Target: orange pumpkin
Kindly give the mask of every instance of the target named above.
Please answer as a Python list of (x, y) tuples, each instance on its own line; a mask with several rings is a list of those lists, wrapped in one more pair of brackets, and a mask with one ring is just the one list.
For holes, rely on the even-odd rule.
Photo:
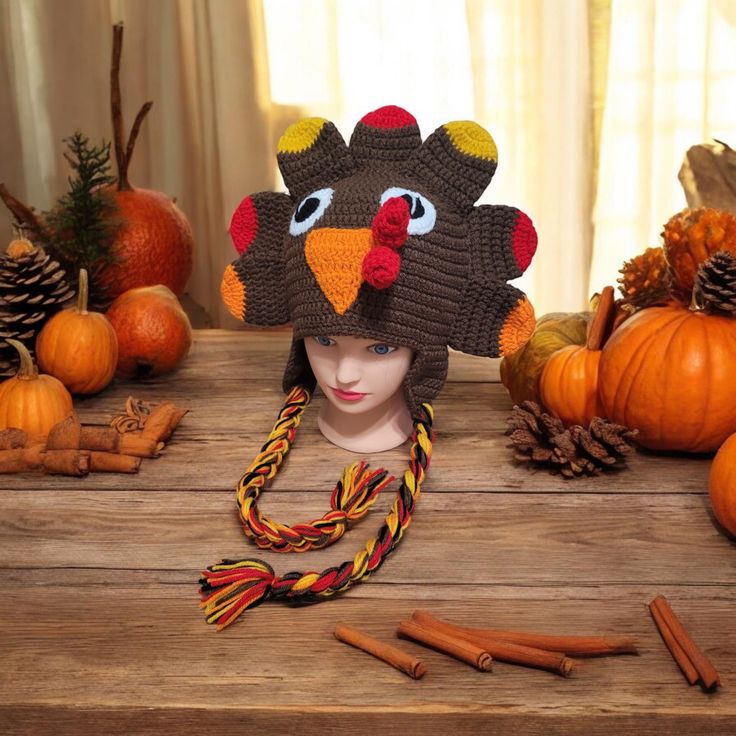
[(555, 414), (567, 425), (578, 424), (587, 427), (595, 416), (604, 417), (604, 410), (598, 394), (598, 377), (602, 345), (605, 341), (615, 314), (614, 288), (608, 285), (603, 290), (594, 318), (589, 322), (586, 344), (582, 346), (571, 345), (556, 351), (548, 360), (542, 372), (539, 385), (541, 401), (547, 410)]
[(718, 521), (731, 535), (736, 536), (736, 434), (732, 434), (717, 452), (712, 464), (709, 477), (709, 493), (714, 513)]
[(78, 394), (93, 394), (105, 388), (110, 382), (115, 373), (118, 356), (118, 344), (115, 331), (104, 314), (87, 311), (88, 291), (88, 279), (86, 270), (81, 268), (79, 278), (78, 306), (63, 310), (55, 315), (46, 323), (37, 337), (36, 350), (38, 363), (41, 370), (59, 379), (72, 392)]
[(72, 410), (72, 397), (61, 382), (52, 376), (39, 374), (28, 351), (23, 344), (10, 338), (7, 342), (18, 351), (20, 358), (20, 366), (16, 375), (0, 384), (0, 430), (12, 427), (23, 429), (32, 439), (44, 439), (54, 425), (66, 418)]
[(711, 452), (717, 449), (729, 435), (736, 431), (736, 392), (733, 385), (736, 372), (736, 318), (712, 315), (673, 303), (668, 306), (644, 308), (625, 321), (613, 334), (603, 349), (599, 369), (599, 392), (607, 419), (640, 431), (636, 441), (649, 449), (694, 452)]

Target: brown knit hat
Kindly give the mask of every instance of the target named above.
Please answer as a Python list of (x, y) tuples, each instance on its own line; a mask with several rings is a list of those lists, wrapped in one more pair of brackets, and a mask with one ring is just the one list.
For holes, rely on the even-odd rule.
[(291, 125), (278, 142), (278, 164), (290, 194), (260, 193), (244, 199), (233, 216), (230, 233), (240, 257), (226, 269), (221, 288), (225, 304), (236, 317), (256, 326), (293, 324), (293, 344), (284, 377), (285, 392), (298, 384), (315, 387), (302, 338), (317, 335), (349, 335), (371, 338), (411, 348), (416, 356), (403, 385), (407, 404), (414, 417), (422, 402), (430, 401), (439, 393), (447, 374), (448, 346), (470, 354), (492, 357), (514, 353), (530, 336), (535, 323), (532, 307), (522, 292), (505, 282), (521, 275), (534, 255), (537, 239), (531, 220), (516, 208), (500, 205), (473, 206), (495, 173), (497, 154), (492, 137), (475, 122), (451, 122), (439, 128), (423, 143), (414, 117), (401, 108), (390, 106), (369, 113), (357, 124), (348, 147), (333, 124), (321, 118), (308, 118)]
[(415, 357), (403, 384), (414, 426), (408, 465), (382, 528), (349, 560), (321, 571), (294, 571), (279, 575), (262, 559), (226, 560), (206, 568), (199, 583), (207, 621), (223, 629), (244, 611), (270, 599), (292, 603), (327, 599), (368, 577), (394, 552), (410, 523), (430, 462), (433, 442), (431, 401), (441, 389), (447, 374), (448, 346), (476, 355), (495, 356), (514, 352), (529, 338), (534, 326), (534, 313), (524, 294), (505, 282), (522, 274), (536, 249), (536, 234), (529, 218), (514, 207), (473, 205), (491, 179), (496, 166), (496, 148), (489, 134), (474, 122), (453, 122), (440, 127), (423, 144), (414, 118), (402, 108), (384, 107), (365, 116), (356, 126), (348, 147), (333, 124), (320, 118), (305, 119), (289, 127), (278, 144), (278, 162), (290, 194), (260, 193), (244, 199), (233, 216), (230, 232), (240, 257), (226, 269), (221, 295), (231, 312), (248, 323), (264, 326), (293, 323), (294, 336), (283, 382), (288, 396), (266, 443), (237, 485), (237, 502), (244, 530), (259, 548), (292, 553), (324, 547), (340, 539), (348, 527), (363, 518), (381, 490), (392, 480), (385, 469), (370, 470), (364, 462), (347, 467), (332, 493), (331, 508), (321, 519), (289, 526), (265, 517), (257, 507), (258, 496), (277, 473), (296, 437), (296, 431), (315, 384), (302, 339), (309, 336), (354, 335), (414, 349)]

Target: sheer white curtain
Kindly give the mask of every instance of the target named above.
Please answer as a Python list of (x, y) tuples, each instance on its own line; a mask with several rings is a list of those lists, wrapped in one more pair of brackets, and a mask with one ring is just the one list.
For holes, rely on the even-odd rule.
[(519, 285), (528, 292), (538, 314), (553, 310), (582, 308), (586, 302), (591, 240), (590, 225), (590, 88), (586, 0), (288, 0), (264, 0), (271, 90), (274, 103), (333, 120), (347, 138), (361, 115), (384, 104), (397, 104), (414, 113), (425, 137), (440, 124), (457, 119), (475, 119), (493, 134), (499, 149), (499, 168), (482, 201), (517, 205), (531, 216), (541, 237), (537, 257)]
[(662, 226), (670, 216), (687, 205), (677, 174), (688, 147), (715, 137), (736, 146), (736, 3), (732, 0), (613, 0), (612, 8), (607, 98), (603, 116), (599, 178), (594, 220), (595, 236), (590, 290), (598, 290), (607, 283), (614, 283), (621, 263), (650, 246), (659, 244)]

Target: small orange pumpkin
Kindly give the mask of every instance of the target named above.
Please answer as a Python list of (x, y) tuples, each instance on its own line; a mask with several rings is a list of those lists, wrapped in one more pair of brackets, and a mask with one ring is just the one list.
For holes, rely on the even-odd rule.
[(105, 388), (111, 381), (116, 369), (118, 356), (118, 343), (115, 331), (104, 314), (88, 311), (88, 278), (86, 269), (81, 269), (79, 275), (78, 306), (60, 311), (45, 324), (37, 337), (36, 350), (38, 363), (41, 370), (59, 379), (72, 392), (78, 394), (93, 394)]
[(50, 429), (69, 415), (72, 410), (72, 397), (61, 382), (53, 376), (39, 374), (27, 349), (23, 344), (15, 340), (10, 339), (6, 341), (18, 351), (20, 358), (20, 368), (15, 376), (0, 383), (0, 430), (12, 427), (23, 429), (33, 439), (42, 439), (46, 437)]
[(718, 521), (731, 535), (736, 536), (736, 434), (732, 434), (718, 451), (713, 461), (709, 476), (709, 494), (714, 513)]
[(606, 417), (612, 421), (640, 431), (636, 440), (648, 449), (693, 452), (714, 452), (736, 428), (736, 392), (733, 385), (736, 372), (736, 321), (733, 317), (712, 315), (673, 303), (665, 306), (642, 309), (624, 322), (612, 335), (603, 349), (599, 369), (599, 391)]
[(598, 392), (598, 377), (602, 346), (607, 336), (614, 318), (615, 308), (614, 288), (607, 285), (602, 291), (597, 310), (588, 327), (586, 344), (582, 346), (572, 345), (564, 347), (552, 354), (545, 365), (539, 383), (541, 400), (547, 410), (557, 415), (567, 425), (577, 424), (587, 427), (595, 416), (604, 417), (605, 413)]

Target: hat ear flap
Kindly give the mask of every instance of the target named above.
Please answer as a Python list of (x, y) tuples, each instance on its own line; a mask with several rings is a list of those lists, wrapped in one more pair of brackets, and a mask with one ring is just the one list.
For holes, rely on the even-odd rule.
[(283, 179), (293, 199), (299, 200), (306, 195), (349, 175), (354, 172), (355, 166), (344, 140), (334, 124), (322, 118), (305, 118), (289, 126), (279, 140), (277, 151), (277, 160)]
[(497, 149), (492, 137), (484, 128), (472, 121), (456, 121), (445, 124), (432, 133), (407, 163), (407, 171), (440, 195), (455, 203), (462, 212), (467, 212), (481, 195), (491, 181), (497, 165)]
[(229, 230), (234, 245), (241, 257), (226, 267), (221, 283), (221, 294), (226, 307), (237, 318), (252, 325), (265, 326), (283, 325), (289, 321), (289, 312), (286, 298), (284, 245), (294, 205), (287, 194), (264, 192), (247, 197), (241, 202), (233, 215)]
[(509, 284), (491, 281), (487, 279), (477, 279), (468, 283), (464, 291), (463, 299), (456, 316), (449, 344), (451, 348), (470, 354), (487, 357), (500, 357), (514, 353), (528, 341), (535, 328), (534, 310), (524, 293)]

